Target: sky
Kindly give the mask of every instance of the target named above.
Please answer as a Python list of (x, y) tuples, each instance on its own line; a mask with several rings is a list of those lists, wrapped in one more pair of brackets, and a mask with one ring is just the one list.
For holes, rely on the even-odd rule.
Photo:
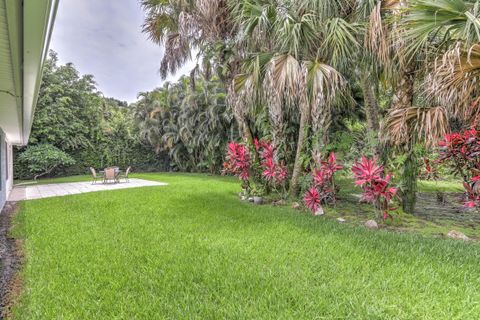
[[(123, 101), (134, 102), (139, 92), (151, 90), (162, 85), (162, 80), (159, 74), (160, 61), (163, 53), (163, 49), (149, 40), (146, 35), (141, 32), (141, 27), (144, 15), (138, 0), (61, 0), (59, 6), (51, 42), (49, 48), (57, 52), (61, 64), (72, 62), (81, 74), (93, 74), (100, 90), (106, 97), (113, 97)], [(193, 62), (190, 62), (175, 74), (166, 79), (171, 81), (176, 79), (183, 74), (187, 74), (193, 67)]]

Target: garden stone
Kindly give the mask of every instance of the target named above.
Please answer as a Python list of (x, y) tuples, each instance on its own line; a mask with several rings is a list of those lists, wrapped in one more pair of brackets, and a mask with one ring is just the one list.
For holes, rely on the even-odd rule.
[(280, 200), (272, 202), (272, 205), (275, 206), (280, 206), (285, 205), (285, 201), (281, 199)]
[(295, 209), (300, 209), (300, 204), (298, 202), (294, 202), (292, 205), (292, 208)]
[(454, 239), (466, 241), (472, 240), (470, 238), (461, 232), (454, 230), (450, 230), (452, 231), (448, 232), (447, 237)]
[(341, 223), (345, 223), (347, 221), (343, 218), (337, 218), (337, 221)]
[(376, 221), (374, 220), (369, 220), (367, 221), (366, 221), (364, 225), (366, 225), (364, 226), (370, 229), (378, 229), (378, 225)]
[(314, 214), (316, 216), (321, 216), (325, 214), (325, 213), (322, 206), (319, 206), (317, 210)]
[(263, 204), (263, 199), (262, 197), (254, 196), (253, 199), (254, 199), (254, 203), (257, 205), (259, 205)]

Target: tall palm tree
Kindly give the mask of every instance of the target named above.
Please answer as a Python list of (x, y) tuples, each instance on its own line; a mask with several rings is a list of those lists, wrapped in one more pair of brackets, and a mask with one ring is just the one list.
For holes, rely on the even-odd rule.
[[(212, 68), (216, 70), (217, 75), (225, 85), (225, 90), (229, 96), (229, 104), (238, 123), (238, 127), (245, 141), (253, 141), (249, 127), (248, 112), (242, 108), (242, 104), (236, 103), (237, 98), (232, 95), (230, 83), (237, 73), (239, 61), (237, 42), (238, 31), (234, 22), (231, 9), (226, 0), (141, 0), (141, 4), (146, 14), (143, 30), (154, 42), (163, 46), (165, 50), (161, 63), (160, 71), (163, 78), (169, 73), (174, 73), (190, 59), (195, 52), (201, 59), (208, 75)], [(193, 87), (195, 78), (193, 72), (190, 81)]]
[[(381, 65), (385, 74), (393, 86), (393, 95), (389, 113), (397, 115), (405, 112), (413, 107), (415, 92), (415, 83), (419, 67), (407, 46), (405, 35), (405, 28), (401, 21), (408, 7), (408, 0), (390, 0), (386, 1), (363, 1), (363, 12), (369, 14), (369, 19), (366, 40), (367, 47)], [(382, 140), (385, 145), (395, 145), (406, 152), (407, 156), (403, 166), (402, 181), (402, 205), (405, 212), (413, 213), (416, 201), (417, 165), (413, 147), (416, 142), (413, 138), (400, 141), (392, 139), (392, 135), (384, 134)]]
[(330, 63), (341, 62), (358, 44), (353, 34), (355, 29), (345, 20), (347, 9), (351, 4), (344, 1), (342, 7), (338, 1), (271, 1), (250, 0), (237, 2), (235, 10), (240, 32), (245, 38), (243, 42), (254, 55), (247, 67), (243, 69), (244, 73), (237, 77), (237, 82), (244, 104), (263, 103), (268, 107), (275, 145), (282, 155), (282, 143), (285, 139), (285, 120), (284, 116), (286, 108), (298, 108), (300, 115), (300, 126), (297, 147), (289, 193), (294, 197), (298, 192), (298, 183), (302, 169), (302, 158), (310, 129), (315, 141), (313, 153), (319, 153), (328, 140), (328, 133), (331, 120), (332, 101), (344, 84), (343, 76)]
[[(403, 201), (405, 211), (412, 213), (415, 199), (416, 175), (416, 161), (411, 147), (416, 139), (422, 139), (432, 145), (449, 129), (449, 119), (455, 118), (467, 123), (476, 117), (479, 108), (470, 108), (478, 96), (478, 77), (480, 69), (480, 51), (478, 46), (480, 37), (479, 2), (458, 0), (409, 0), (400, 2), (403, 9), (398, 24), (402, 26), (398, 33), (401, 45), (401, 51), (404, 65), (409, 67), (403, 69), (403, 76), (398, 86), (403, 94), (397, 95), (387, 123), (390, 140), (407, 146), (408, 154), (404, 172), (404, 181), (408, 183)], [(413, 106), (414, 73), (423, 74), (424, 91), (428, 99), (428, 106)], [(399, 130), (410, 129), (411, 135), (400, 137)], [(416, 60), (422, 66), (416, 70), (413, 68)]]

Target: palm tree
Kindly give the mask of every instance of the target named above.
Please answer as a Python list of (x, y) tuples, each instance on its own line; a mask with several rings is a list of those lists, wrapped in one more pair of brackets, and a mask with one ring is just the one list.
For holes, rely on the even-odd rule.
[[(253, 141), (249, 127), (248, 112), (242, 109), (242, 105), (237, 103), (231, 91), (232, 87), (230, 84), (237, 73), (239, 59), (236, 49), (238, 31), (232, 17), (231, 9), (226, 0), (173, 0), (169, 1), (159, 0), (141, 0), (141, 4), (146, 13), (143, 31), (148, 34), (151, 40), (165, 48), (165, 52), (161, 62), (160, 72), (164, 79), (168, 73), (174, 73), (191, 58), (195, 52), (201, 59), (208, 78), (212, 68), (216, 70), (216, 75), (221, 79), (225, 86), (224, 90), (229, 96), (229, 104), (238, 123), (238, 127), (245, 141)], [(194, 72), (192, 72), (190, 83), (194, 86)]]
[[(449, 128), (449, 119), (455, 118), (468, 123), (478, 115), (478, 108), (472, 109), (471, 105), (478, 98), (478, 77), (480, 68), (479, 41), (480, 34), (479, 3), (460, 0), (409, 0), (408, 4), (404, 1), (400, 2), (404, 9), (398, 23), (403, 28), (398, 32), (401, 45), (400, 51), (403, 64), (403, 76), (398, 86), (402, 94), (397, 95), (387, 123), (390, 141), (407, 146), (408, 155), (404, 172), (404, 180), (407, 185), (403, 203), (405, 212), (413, 212), (416, 186), (416, 161), (411, 148), (416, 139), (421, 139), (429, 144), (436, 142)], [(424, 87), (428, 100), (428, 106), (413, 106), (414, 76), (419, 71), (423, 71)], [(409, 129), (410, 135), (400, 137), (399, 130)], [(422, 69), (415, 70), (415, 60), (421, 63)]]
[(285, 140), (285, 108), (298, 108), (300, 115), (300, 126), (297, 147), (290, 188), (290, 194), (295, 197), (298, 192), (298, 182), (302, 169), (302, 157), (310, 131), (315, 140), (313, 154), (319, 153), (328, 140), (328, 133), (331, 120), (332, 101), (344, 84), (343, 76), (332, 66), (325, 62), (338, 63), (358, 45), (353, 34), (354, 28), (344, 19), (346, 10), (335, 1), (324, 2), (300, 1), (270, 1), (251, 0), (236, 2), (235, 13), (240, 32), (244, 37), (243, 42), (254, 54), (243, 69), (244, 73), (237, 77), (236, 86), (244, 106), (250, 104), (264, 104), (268, 107), (273, 133), (273, 139), (280, 155), (285, 152), (282, 144)]
[[(362, 12), (369, 14), (366, 41), (367, 47), (384, 70), (386, 76), (393, 85), (393, 95), (389, 114), (402, 114), (413, 107), (415, 92), (415, 83), (418, 72), (418, 64), (407, 47), (404, 33), (406, 29), (401, 22), (408, 4), (408, 0), (390, 0), (386, 1), (363, 1)], [(407, 156), (403, 166), (402, 180), (403, 184), (402, 191), (402, 205), (405, 212), (413, 213), (416, 201), (417, 165), (413, 147), (416, 142), (413, 138), (400, 141), (392, 139), (392, 135), (384, 134), (382, 139), (385, 146), (394, 145), (406, 152)]]

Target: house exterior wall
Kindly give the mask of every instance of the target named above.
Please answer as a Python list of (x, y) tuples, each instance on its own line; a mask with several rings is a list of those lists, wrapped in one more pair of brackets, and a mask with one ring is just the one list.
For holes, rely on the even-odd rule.
[(0, 128), (0, 210), (2, 209), (5, 203), (8, 199), (8, 197), (13, 186), (13, 170), (12, 159), (13, 161), (12, 152), (12, 147), (6, 139), (6, 135), (4, 133)]

